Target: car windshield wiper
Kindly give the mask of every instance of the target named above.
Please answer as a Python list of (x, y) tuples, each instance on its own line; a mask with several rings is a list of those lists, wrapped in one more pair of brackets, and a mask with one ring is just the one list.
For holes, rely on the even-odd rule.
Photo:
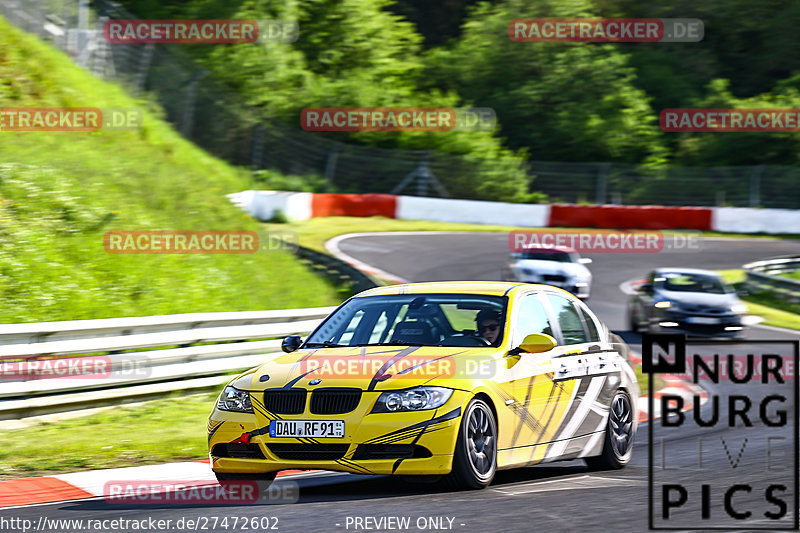
[[(359, 347), (368, 346), (425, 346), (429, 346), (421, 343), (416, 343), (400, 341), (398, 342), (371, 343), (362, 344), (354, 345)], [(428, 345), (431, 346), (438, 346), (436, 345)]]
[(346, 345), (334, 343), (330, 341), (325, 341), (323, 342), (318, 342), (306, 343), (305, 347), (349, 347), (349, 345)]

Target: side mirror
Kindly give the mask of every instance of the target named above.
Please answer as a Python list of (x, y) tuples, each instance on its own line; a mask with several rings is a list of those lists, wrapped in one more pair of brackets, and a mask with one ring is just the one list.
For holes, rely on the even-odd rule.
[(293, 336), (288, 336), (283, 339), (281, 347), (284, 352), (289, 353), (296, 351), (300, 347), (302, 343), (301, 337), (296, 335), (291, 335)]
[(581, 258), (577, 261), (581, 264), (590, 264), (592, 263), (592, 259), (590, 258)]
[(517, 350), (522, 352), (533, 353), (541, 353), (549, 351), (556, 347), (557, 343), (556, 339), (549, 335), (541, 333), (527, 335)]

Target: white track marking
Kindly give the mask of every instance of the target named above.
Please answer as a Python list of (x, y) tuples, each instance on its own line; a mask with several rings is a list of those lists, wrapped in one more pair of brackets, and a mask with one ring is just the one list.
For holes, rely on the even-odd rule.
[(586, 475), (573, 478), (552, 480), (510, 485), (491, 489), (494, 492), (498, 492), (508, 496), (512, 496), (542, 492), (546, 492), (566, 490), (593, 489), (598, 488), (622, 486), (629, 487), (633, 485), (643, 485), (647, 482), (641, 480), (599, 477)]
[[(352, 233), (335, 237), (329, 240), (325, 244), (325, 249), (336, 258), (347, 263), (366, 274), (371, 274), (387, 280), (399, 283), (409, 283), (409, 281), (396, 275), (386, 272), (354, 258), (340, 250), (339, 244), (344, 240), (352, 238), (385, 235), (388, 233)], [(399, 234), (404, 232), (392, 232), (388, 234)]]

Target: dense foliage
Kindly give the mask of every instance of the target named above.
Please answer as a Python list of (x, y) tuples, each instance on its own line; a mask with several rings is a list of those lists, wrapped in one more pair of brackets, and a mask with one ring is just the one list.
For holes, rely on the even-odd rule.
[[(709, 166), (768, 164), (794, 165), (799, 155), (795, 134), (665, 134), (658, 126), (658, 113), (665, 107), (798, 107), (800, 96), (800, 43), (793, 34), (800, 23), (800, 4), (788, 0), (695, 2), (686, 0), (496, 0), (487, 3), (470, 0), (423, 1), (417, 0), (251, 0), (123, 0), (140, 17), (294, 19), (300, 23), (300, 38), (295, 44), (196, 46), (191, 51), (214, 75), (268, 115), (295, 125), (303, 107), (346, 106), (470, 106), (495, 108), (500, 122), (497, 131), (463, 133), (373, 133), (335, 134), (337, 140), (390, 148), (429, 149), (499, 161), (497, 176), (505, 176), (502, 198), (525, 200), (525, 179), (516, 171), (520, 158), (555, 161), (609, 161), (657, 167), (669, 164)], [(509, 20), (527, 17), (601, 17), (701, 18), (705, 24), (705, 38), (699, 43), (512, 43), (507, 34)], [(464, 183), (464, 189), (478, 195), (475, 183)]]

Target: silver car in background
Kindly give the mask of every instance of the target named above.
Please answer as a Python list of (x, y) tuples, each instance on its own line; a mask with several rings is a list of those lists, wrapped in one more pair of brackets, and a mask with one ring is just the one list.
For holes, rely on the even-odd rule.
[(512, 252), (503, 273), (503, 280), (508, 281), (545, 284), (558, 287), (568, 291), (585, 301), (591, 294), (592, 275), (586, 265), (593, 261), (588, 258), (582, 258), (576, 250), (569, 247), (538, 245), (529, 245), (519, 252)]

